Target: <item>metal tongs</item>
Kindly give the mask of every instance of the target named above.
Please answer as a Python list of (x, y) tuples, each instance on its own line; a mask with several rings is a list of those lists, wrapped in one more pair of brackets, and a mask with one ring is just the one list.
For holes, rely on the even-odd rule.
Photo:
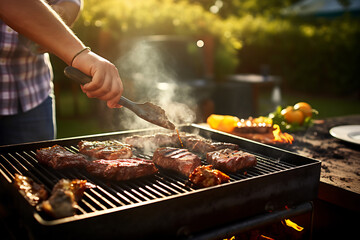
[[(171, 130), (175, 130), (175, 125), (169, 121), (166, 115), (164, 110), (160, 107), (149, 102), (141, 103), (136, 103), (122, 96), (121, 97), (118, 103), (123, 106), (134, 112), (138, 116), (143, 119), (149, 122), (154, 124)], [(81, 84), (85, 84), (91, 82), (92, 78), (79, 70), (71, 66), (67, 66), (64, 70), (65, 75), (71, 79), (76, 81)]]

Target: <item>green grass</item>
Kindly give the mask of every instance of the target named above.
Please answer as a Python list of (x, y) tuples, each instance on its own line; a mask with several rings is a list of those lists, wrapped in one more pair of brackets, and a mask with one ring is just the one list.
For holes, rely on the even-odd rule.
[(300, 101), (304, 101), (310, 103), (313, 108), (319, 112), (317, 118), (321, 119), (326, 118), (340, 116), (351, 115), (356, 114), (360, 114), (360, 101), (351, 100), (338, 98), (320, 97), (315, 96), (311, 97), (304, 97), (302, 98), (294, 96), (285, 96), (286, 101), (288, 105), (292, 105)]
[(318, 119), (322, 119), (326, 118), (349, 115), (360, 114), (360, 100), (349, 99), (337, 97), (319, 96), (309, 95), (297, 93), (289, 93), (283, 92), (283, 101), (282, 106), (286, 107), (287, 106), (291, 106), (299, 102), (306, 102), (310, 104), (312, 108), (316, 109), (319, 113), (317, 116)]
[(63, 138), (79, 136), (95, 134), (103, 132), (99, 126), (97, 118), (93, 116), (94, 102), (95, 100), (87, 98), (79, 89), (78, 92), (70, 91), (63, 91), (56, 96), (57, 107), (56, 105), (57, 131), (57, 138)]
[(57, 138), (63, 138), (72, 137), (102, 133), (101, 129), (98, 125), (97, 119), (83, 118), (65, 119), (59, 118), (61, 119), (57, 119)]
[[(319, 113), (316, 117), (317, 119), (321, 119), (333, 117), (360, 114), (360, 99), (356, 99), (353, 97), (326, 96), (302, 93), (283, 90), (281, 92), (282, 100), (280, 105), (283, 107), (292, 106), (298, 102), (306, 102), (310, 104), (312, 108), (317, 110)], [(271, 103), (271, 90), (261, 90), (259, 96), (259, 110), (258, 108), (259, 115), (266, 116), (271, 112), (273, 112), (277, 107)]]

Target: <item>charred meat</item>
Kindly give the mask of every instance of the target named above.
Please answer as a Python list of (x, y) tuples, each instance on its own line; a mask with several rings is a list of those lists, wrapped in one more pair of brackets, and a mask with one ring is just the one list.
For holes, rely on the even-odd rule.
[(175, 148), (171, 147), (162, 147), (164, 148), (159, 148), (154, 152), (153, 156), (153, 160), (155, 164), (165, 169), (172, 170), (177, 172), (183, 175), (188, 176), (193, 172), (195, 168), (201, 165), (201, 161), (198, 156), (190, 152), (186, 149)]
[(158, 133), (153, 135), (135, 136), (128, 137), (122, 140), (126, 143), (138, 148), (148, 149), (153, 151), (160, 147), (173, 147), (178, 148), (183, 147), (189, 150), (189, 151), (206, 154), (208, 152), (226, 148), (234, 149), (238, 149), (238, 145), (232, 143), (216, 142), (206, 139), (198, 135), (194, 134), (189, 134), (181, 132), (179, 135), (176, 133)]
[(155, 148), (162, 147), (176, 147), (180, 146), (180, 142), (177, 134), (167, 133), (156, 133), (158, 134), (148, 135), (135, 135), (128, 137), (124, 138), (123, 141), (124, 142), (131, 145), (132, 146), (141, 149), (145, 149), (145, 151), (153, 151), (157, 149)]
[(94, 158), (97, 159), (109, 159), (107, 160), (122, 159), (131, 158), (133, 154), (132, 155), (132, 150), (130, 145), (121, 142), (116, 140), (108, 140), (106, 141), (80, 141), (78, 144), (80, 154), (81, 153)]
[(36, 183), (32, 178), (18, 174), (15, 174), (14, 184), (19, 191), (32, 206), (36, 206), (38, 204), (42, 201), (47, 199), (48, 195), (48, 194), (44, 186), (44, 185)]
[(225, 172), (235, 172), (241, 169), (251, 167), (256, 165), (257, 163), (256, 157), (252, 154), (238, 150), (228, 149), (222, 149), (217, 151), (209, 152), (206, 154), (206, 158), (208, 163), (213, 165), (214, 167), (215, 168), (221, 170)]
[(272, 123), (268, 122), (265, 118), (262, 117), (258, 118), (254, 118), (250, 117), (247, 119), (241, 119), (237, 124), (232, 133), (237, 134), (245, 134), (252, 133), (257, 134), (255, 133), (262, 134), (271, 133), (274, 129)]
[(95, 176), (110, 180), (114, 180), (119, 181), (133, 179), (141, 177), (148, 176), (154, 174), (158, 171), (153, 162), (149, 160), (138, 158), (133, 158), (129, 159), (104, 160), (97, 160), (87, 163), (86, 169), (89, 173)]
[(193, 152), (201, 153), (205, 154), (205, 153), (218, 150), (227, 148), (236, 150), (239, 148), (238, 145), (231, 143), (219, 142), (215, 142), (206, 139), (189, 137), (190, 138), (187, 138), (183, 141), (184, 145), (184, 147)]
[(74, 215), (78, 206), (77, 202), (82, 198), (84, 191), (88, 188), (94, 187), (92, 184), (88, 184), (86, 180), (82, 180), (74, 179), (76, 180), (61, 179), (54, 187), (52, 191), (51, 195), (48, 200), (43, 201), (42, 203), (38, 205), (38, 209), (45, 212), (55, 218), (68, 217)]
[(87, 162), (87, 161), (83, 155), (79, 154), (73, 153), (58, 145), (54, 145), (54, 146), (46, 148), (43, 148), (36, 150), (36, 157), (37, 159), (40, 163), (53, 168), (56, 169), (60, 169), (78, 167), (83, 167)]
[(208, 187), (218, 185), (222, 183), (229, 182), (230, 178), (229, 176), (218, 170), (212, 168), (212, 165), (207, 165), (205, 166), (203, 165), (198, 167), (190, 174), (189, 179), (190, 182), (199, 187)]

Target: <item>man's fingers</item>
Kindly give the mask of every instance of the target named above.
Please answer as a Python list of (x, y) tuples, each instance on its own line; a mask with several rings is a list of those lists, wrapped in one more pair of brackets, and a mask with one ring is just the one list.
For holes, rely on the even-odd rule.
[(112, 76), (106, 76), (104, 79), (103, 84), (102, 86), (96, 85), (92, 85), (98, 87), (91, 91), (92, 87), (93, 86), (88, 86), (92, 83), (85, 84), (87, 85), (82, 86), (82, 90), (86, 93), (89, 98), (97, 98), (101, 100), (108, 101), (112, 107), (116, 107), (120, 106), (117, 103), (120, 99), (123, 90), (122, 85), (121, 79), (119, 78), (114, 80)]
[[(75, 66), (73, 67), (78, 67), (78, 69), (91, 76), (92, 76), (92, 81), (80, 87), (86, 95), (90, 98), (97, 98), (103, 100), (107, 102), (108, 107), (113, 108), (117, 108), (122, 106), (118, 104), (123, 91), (123, 85), (117, 69), (113, 64), (92, 52), (88, 52), (87, 54), (82, 54), (77, 57), (74, 62)], [(86, 69), (89, 65), (90, 68)], [(86, 62), (88, 65), (85, 65)]]

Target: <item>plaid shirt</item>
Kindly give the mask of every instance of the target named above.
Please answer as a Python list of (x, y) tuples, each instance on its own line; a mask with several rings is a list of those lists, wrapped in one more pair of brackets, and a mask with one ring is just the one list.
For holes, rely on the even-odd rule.
[[(0, 20), (0, 116), (17, 114), (19, 110), (25, 112), (34, 108), (43, 102), (52, 92), (53, 87), (52, 78), (52, 70), (48, 54), (36, 54), (22, 41), (19, 38), (20, 35)], [(80, 5), (80, 0), (53, 0), (48, 2), (53, 5), (56, 2), (67, 1), (74, 2)]]

